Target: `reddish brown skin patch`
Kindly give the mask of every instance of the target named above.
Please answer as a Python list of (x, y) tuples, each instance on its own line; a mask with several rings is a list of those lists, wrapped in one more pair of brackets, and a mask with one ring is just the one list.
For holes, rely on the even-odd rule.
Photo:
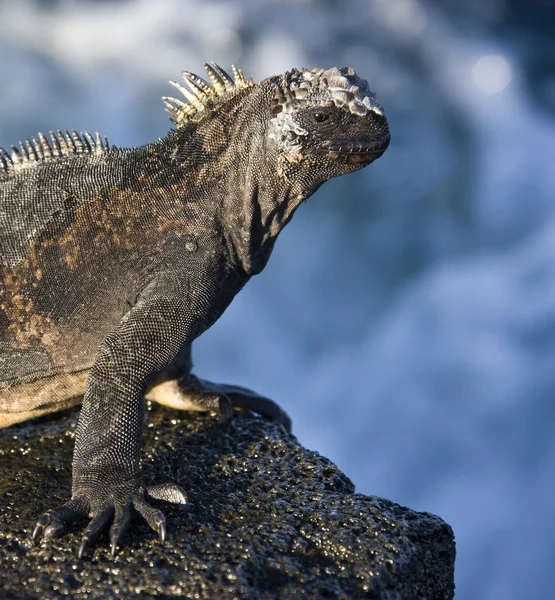
[[(75, 208), (71, 222), (61, 231), (48, 226), (33, 243), (25, 259), (12, 268), (0, 267), (0, 308), (8, 318), (9, 324), (0, 334), (0, 340), (15, 349), (43, 349), (51, 358), (54, 371), (88, 368), (92, 365), (97, 349), (107, 332), (117, 324), (152, 272), (171, 259), (164, 255), (164, 249), (171, 241), (186, 256), (185, 243), (192, 236), (197, 237), (210, 232), (214, 226), (211, 215), (195, 201), (183, 202), (192, 189), (191, 180), (197, 180), (198, 173), (189, 171), (186, 179), (169, 186), (156, 185), (156, 178), (164, 167), (159, 158), (151, 151), (131, 188), (102, 190)], [(54, 272), (58, 276), (56, 289), (49, 278)], [(88, 314), (94, 323), (89, 323)]]

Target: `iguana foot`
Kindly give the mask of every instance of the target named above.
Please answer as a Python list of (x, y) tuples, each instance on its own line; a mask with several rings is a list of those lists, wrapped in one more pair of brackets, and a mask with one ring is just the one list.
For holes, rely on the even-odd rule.
[(108, 526), (112, 522), (109, 533), (112, 557), (120, 541), (129, 526), (133, 508), (145, 519), (150, 527), (159, 535), (161, 543), (164, 543), (166, 535), (166, 520), (162, 511), (150, 505), (149, 500), (161, 500), (176, 504), (186, 504), (187, 496), (179, 486), (169, 483), (145, 487), (134, 484), (119, 484), (111, 488), (108, 494), (99, 492), (98, 487), (92, 488), (90, 484), (82, 485), (74, 484), (74, 497), (59, 508), (49, 511), (40, 517), (33, 532), (33, 542), (42, 537), (46, 539), (60, 536), (65, 530), (68, 524), (88, 517), (92, 517), (84, 532), (77, 556), (81, 558), (87, 549)]
[(232, 415), (232, 408), (247, 409), (272, 419), (283, 425), (287, 431), (291, 432), (292, 421), (284, 410), (275, 402), (248, 389), (234, 385), (216, 384), (200, 379), (191, 373), (179, 379), (167, 379), (155, 384), (146, 394), (146, 398), (180, 410), (208, 410), (218, 413), (222, 422), (230, 419)]
[(215, 389), (221, 394), (229, 398), (231, 403), (234, 408), (250, 410), (259, 414), (267, 417), (283, 425), (288, 432), (291, 433), (292, 427), (292, 422), (289, 416), (275, 401), (260, 395), (249, 389), (238, 386), (223, 384), (214, 384), (203, 382)]

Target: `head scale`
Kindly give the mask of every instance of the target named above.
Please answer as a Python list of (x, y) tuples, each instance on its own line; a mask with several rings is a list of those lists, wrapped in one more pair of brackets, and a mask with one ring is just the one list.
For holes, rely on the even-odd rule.
[(326, 70), (316, 68), (311, 71), (305, 68), (298, 70), (294, 70), (286, 74), (283, 90), (283, 111), (288, 112), (293, 110), (297, 101), (327, 104), (332, 102), (335, 106), (348, 109), (350, 112), (359, 116), (364, 116), (371, 111), (379, 115), (383, 115), (383, 109), (376, 101), (375, 94), (370, 91), (367, 82), (359, 77), (351, 67), (338, 68), (334, 67)]
[(282, 163), (290, 173), (294, 169), (286, 163), (300, 167), (304, 164), (311, 170), (319, 171), (322, 180), (354, 170), (370, 163), (381, 155), (387, 147), (390, 138), (388, 126), (382, 107), (378, 104), (366, 81), (361, 79), (351, 67), (340, 68), (335, 67), (326, 70), (314, 68), (311, 72), (307, 69), (294, 70), (277, 79), (272, 109), (273, 117), (270, 124), (269, 132), (283, 158)]

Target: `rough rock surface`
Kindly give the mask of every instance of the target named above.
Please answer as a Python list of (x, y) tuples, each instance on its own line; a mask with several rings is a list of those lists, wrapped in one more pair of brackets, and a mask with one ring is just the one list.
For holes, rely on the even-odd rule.
[(80, 529), (74, 528), (63, 537), (34, 547), (30, 541), (31, 530), (40, 513), (67, 500), (70, 487), (71, 459), (77, 411), (71, 411), (0, 431), (0, 594), (1, 598), (198, 598), (293, 599), (297, 598), (452, 599), (455, 546), (451, 527), (434, 515), (415, 512), (379, 498), (355, 494), (353, 484), (332, 462), (303, 448), (279, 426), (246, 413), (236, 415), (230, 424), (218, 424), (212, 417), (185, 414), (158, 407), (147, 410), (143, 462), (147, 482), (177, 481), (188, 492), (190, 504), (185, 508), (165, 506), (169, 538), (163, 548), (146, 524), (137, 519), (114, 560), (110, 556), (106, 537), (82, 560), (76, 559)]

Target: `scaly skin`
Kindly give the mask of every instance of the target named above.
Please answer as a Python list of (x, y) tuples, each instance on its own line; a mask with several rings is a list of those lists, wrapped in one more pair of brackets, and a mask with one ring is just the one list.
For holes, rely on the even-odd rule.
[(33, 538), (59, 536), (70, 521), (89, 518), (78, 556), (109, 526), (112, 553), (130, 523), (133, 506), (164, 539), (165, 515), (150, 505), (151, 498), (185, 504), (187, 495), (174, 483), (146, 487), (140, 477), (139, 456), (145, 397), (182, 409), (216, 410), (227, 420), (233, 406), (255, 410), (290, 427), (289, 417), (272, 401), (243, 388), (211, 384), (192, 376), (190, 351), (193, 340), (214, 323), (251, 276), (263, 270), (278, 234), (291, 218), (297, 207), (328, 179), (360, 169), (379, 157), (389, 144), (388, 124), (366, 83), (350, 69), (296, 70), (254, 84), (235, 71), (235, 83), (218, 67), (205, 66), (213, 86), (191, 74), (184, 74), (192, 92), (184, 91), (190, 103), (166, 99), (176, 129), (154, 144), (126, 150), (110, 148), (104, 140), (59, 133), (48, 142), (42, 137), (12, 155), (0, 150), (0, 427), (76, 404), (84, 393), (75, 446), (71, 500), (39, 518)]

